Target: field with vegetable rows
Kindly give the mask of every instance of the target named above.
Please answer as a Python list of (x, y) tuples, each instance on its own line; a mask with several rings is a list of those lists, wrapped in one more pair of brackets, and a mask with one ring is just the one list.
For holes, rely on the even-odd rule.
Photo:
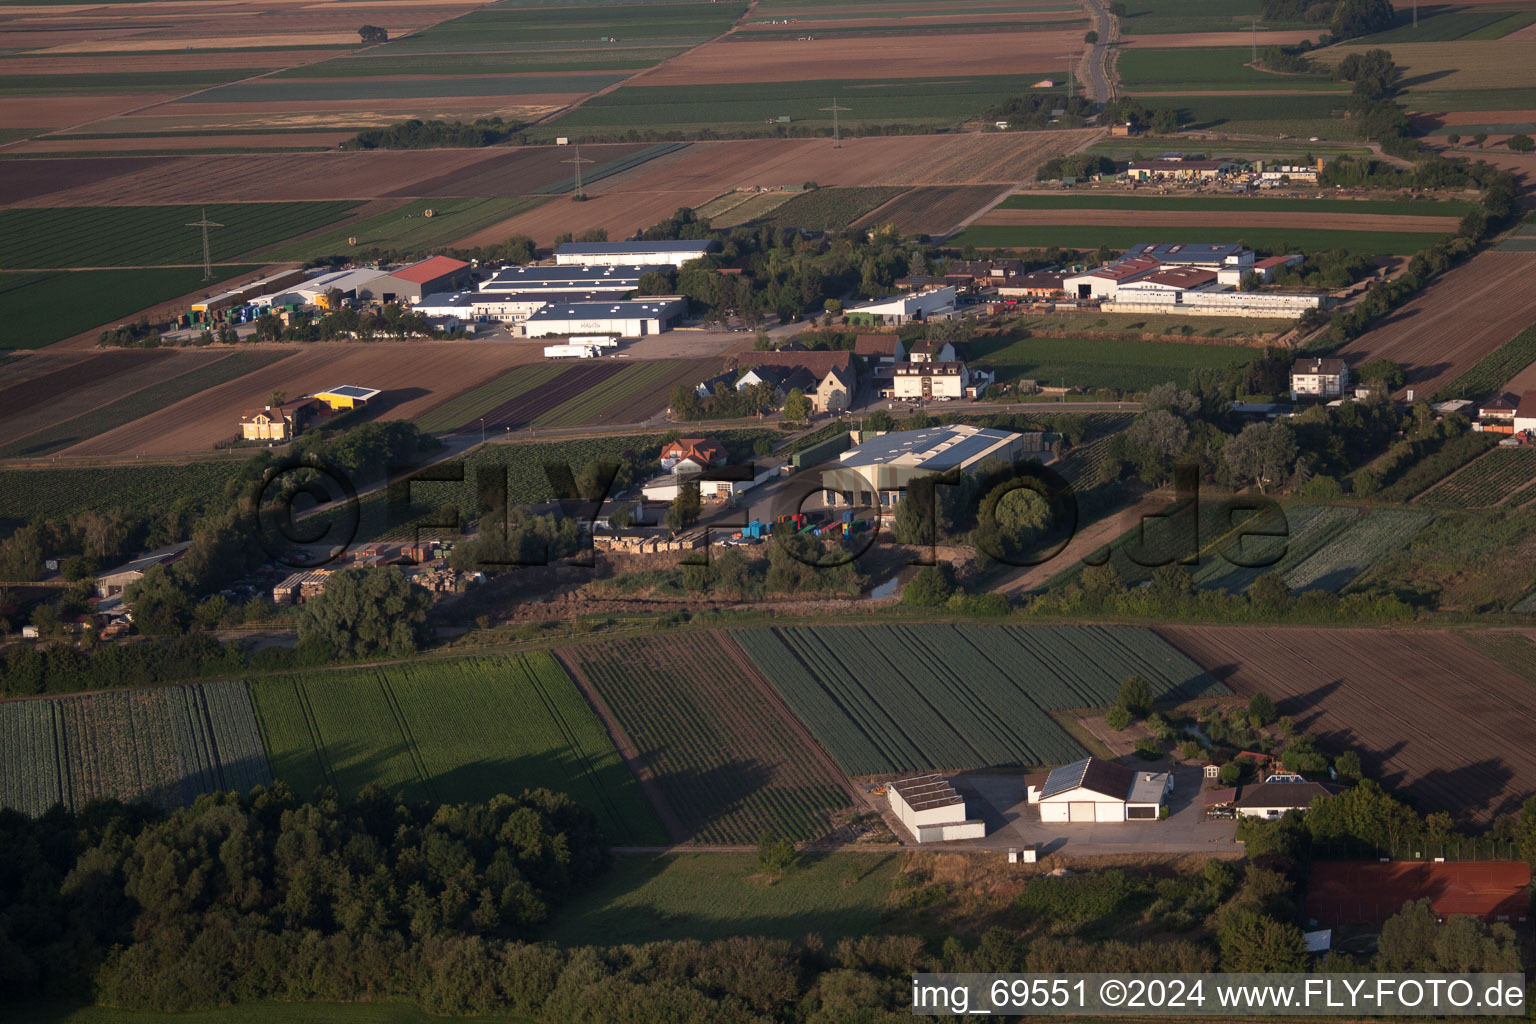
[(431, 433), (444, 433), (472, 423), (478, 428), (479, 417), (489, 414), (500, 407), (542, 386), (569, 369), (569, 364), (551, 362), (516, 367), (501, 376), (460, 394), (437, 406), (415, 420), (421, 430)]
[(922, 625), (904, 626), (749, 629), (734, 634), (749, 656), (842, 767), (850, 775), (1005, 765), (1051, 765), (1082, 757), (1084, 749), (1052, 720), (1050, 710), (1107, 706), (1116, 700), (1121, 682), (1132, 673), (1144, 676), (1156, 698), (1178, 701), (1226, 693), (1226, 688), (1147, 630), (1121, 627), (1016, 627)]
[(1495, 392), (1522, 371), (1536, 363), (1536, 325), (1532, 325), (1481, 359), (1470, 368), (1439, 391), (1436, 397), (1442, 399), (1487, 395)]
[(234, 790), (243, 792), (272, 780), (251, 704), (243, 685), (232, 680), (184, 686), (103, 692), (60, 699), (34, 699), (0, 703), (0, 805), (36, 815), (57, 803), (76, 811), (95, 798), (113, 798), (128, 802), (147, 802), (166, 809), (189, 804), (201, 793)]
[(834, 765), (784, 710), (771, 689), (726, 635), (716, 632), (618, 640), (564, 649), (559, 655), (596, 691), (652, 776), (692, 842), (722, 845), (755, 843), (766, 833), (799, 841), (827, 835), (830, 815), (851, 805), (850, 797)]
[(1520, 504), (1536, 495), (1531, 486), (1536, 480), (1536, 450), (1495, 448), (1416, 499), (1414, 503), (1434, 508), (1457, 509), (1475, 509), (1498, 505), (1513, 497), (1511, 504)]
[(1382, 508), (1370, 511), (1357, 517), (1343, 530), (1333, 535), (1311, 555), (1286, 574), (1286, 582), (1295, 593), (1316, 590), (1338, 592), (1388, 552), (1405, 544), (1434, 517), (1432, 513), (1403, 509)]
[[(1276, 563), (1263, 567), (1247, 567), (1236, 565), (1216, 551), (1203, 553), (1200, 566), (1193, 576), (1194, 585), (1202, 589), (1221, 589), (1233, 594), (1246, 592), (1261, 576), (1271, 572), (1288, 575), (1315, 554), (1363, 514), (1358, 509), (1334, 506), (1304, 506), (1284, 509), (1288, 536), (1283, 540), (1284, 554)], [(1255, 538), (1252, 547), (1245, 541), (1239, 556), (1245, 561), (1266, 560), (1278, 552), (1281, 541), (1267, 538)], [(1257, 523), (1245, 522), (1239, 529), (1269, 529), (1271, 524), (1265, 519)]]
[(214, 261), (224, 261), (339, 219), (359, 203), (351, 201), (328, 202), (220, 204), (205, 206), (128, 206), (24, 208), (0, 209), (0, 268), (126, 267), (171, 264), (202, 264), (201, 233), (188, 225), (204, 214), (223, 226), (209, 230), (210, 249)]
[(780, 228), (800, 228), (812, 231), (837, 231), (862, 218), (882, 205), (907, 191), (901, 187), (860, 187), (856, 188), (820, 188), (799, 194), (775, 209), (766, 221)]
[[(543, 200), (520, 197), (507, 198), (441, 198), (412, 200), (394, 209), (360, 221), (352, 222), (314, 236), (282, 244), (264, 253), (264, 257), (277, 261), (297, 261), (375, 249), (414, 251), (443, 246), (539, 205)], [(357, 241), (354, 247), (348, 240), (355, 237)], [(433, 215), (429, 218), (424, 215), (429, 208)]]
[[(8, 327), (0, 336), (0, 349), (34, 349), (125, 318), (179, 296), (219, 289), (217, 282), (204, 282), (201, 265), (194, 267), (158, 267), (152, 268), (30, 273), (0, 272), (0, 318)], [(222, 280), (257, 269), (251, 265), (215, 267), (215, 274)]]
[(537, 428), (574, 426), (592, 423), (633, 423), (643, 421), (666, 408), (677, 384), (693, 384), (716, 373), (720, 365), (719, 359), (695, 359), (691, 360), (645, 360), (626, 363), (614, 374), (606, 378), (601, 387), (584, 388), (573, 396), (546, 410), (532, 413), (531, 424)]
[[(43, 455), (57, 451), (162, 409), (176, 402), (261, 369), (292, 354), (291, 350), (251, 351), (233, 353), (208, 364), (133, 392), (119, 399), (82, 414), (14, 438), (0, 445), (0, 457)], [(231, 421), (230, 435), (234, 434), (235, 423)], [(23, 420), (17, 426), (25, 429), (27, 421)]]
[(764, 192), (739, 190), (723, 194), (696, 208), (695, 212), (710, 221), (712, 226), (718, 228), (728, 228), (738, 226), (766, 216), (795, 197), (797, 193), (777, 190)]
[(541, 653), (343, 670), (255, 680), (249, 684), (276, 778), (286, 781), (301, 795), (328, 784), (349, 795), (375, 783), (408, 799), (450, 802), (483, 801), (499, 793), (516, 794), (529, 787), (563, 792), (593, 811), (611, 841), (638, 843), (661, 841), (660, 826), (595, 715), (552, 656)]

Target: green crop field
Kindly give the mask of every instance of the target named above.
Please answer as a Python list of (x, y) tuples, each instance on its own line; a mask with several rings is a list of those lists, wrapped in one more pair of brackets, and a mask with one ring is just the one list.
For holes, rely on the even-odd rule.
[(441, 433), (451, 431), (497, 408), (507, 402), (541, 387), (569, 368), (569, 364), (552, 362), (517, 367), (497, 378), (452, 398), (416, 419), (416, 424), (422, 430), (429, 433)]
[[(478, 76), (525, 72), (632, 70), (651, 67), (682, 52), (683, 47), (614, 46), (594, 53), (584, 50), (527, 50), (487, 51), (452, 60), (451, 71), (456, 75)], [(445, 69), (443, 55), (437, 54), (374, 56), (370, 50), (367, 56), (343, 57), (284, 70), (269, 77), (310, 79), (405, 75), (441, 75)]]
[(754, 854), (692, 853), (620, 857), (608, 875), (569, 902), (543, 936), (565, 946), (635, 944), (668, 940), (712, 941), (746, 933), (798, 942), (813, 932), (831, 945), (843, 937), (861, 937), (877, 933), (901, 860), (899, 853), (887, 852), (829, 853), (809, 856), (784, 878), (771, 882), (763, 877)]
[(234, 353), (198, 368), (141, 389), (122, 398), (62, 422), (27, 435), (0, 447), (0, 457), (37, 456), (54, 452), (159, 410), (179, 400), (253, 372), (289, 355), (291, 351), (258, 351)]
[(1033, 193), (1011, 195), (1000, 204), (997, 209), (1102, 209), (1132, 211), (1223, 211), (1260, 213), (1283, 212), (1312, 213), (1354, 213), (1370, 215), (1462, 217), (1478, 205), (1464, 201), (1300, 199), (1239, 196), (1200, 196), (1174, 197), (1113, 194)]
[(37, 816), (57, 804), (76, 811), (95, 799), (107, 797), (171, 808), (189, 804), (201, 793), (234, 790), (242, 792), (272, 782), (252, 707), (241, 683), (223, 681), (196, 685), (101, 692), (59, 699), (34, 699), (0, 703), (0, 806)]
[(1436, 397), (1442, 400), (1490, 395), (1523, 370), (1536, 362), (1536, 323), (1483, 358), (1441, 390)]
[(1054, 722), (1049, 710), (1112, 705), (1124, 678), (1135, 673), (1146, 678), (1156, 698), (1178, 701), (1228, 692), (1225, 687), (1149, 631), (1122, 627), (1013, 627), (922, 625), (904, 626), (750, 629), (734, 633), (745, 651), (847, 773), (861, 775), (933, 769), (952, 770), (987, 766), (1060, 764), (1083, 756), (1083, 748)]
[[(1241, 543), (1241, 550), (1232, 553), (1247, 562), (1267, 561), (1278, 556), (1278, 560), (1267, 566), (1240, 566), (1221, 554), (1227, 535), (1220, 536), (1200, 556), (1200, 563), (1192, 577), (1196, 587), (1236, 593), (1246, 592), (1262, 575), (1272, 572), (1287, 575), (1314, 555), (1360, 516), (1361, 510), (1340, 506), (1302, 506), (1284, 508), (1286, 538), (1253, 538), (1252, 544), (1245, 538)], [(1257, 523), (1244, 522), (1238, 529), (1270, 529), (1278, 525), (1267, 518)]]
[[(530, 137), (541, 138), (569, 134), (575, 128), (623, 131), (632, 128), (678, 129), (727, 125), (763, 125), (766, 120), (788, 115), (794, 124), (831, 126), (831, 115), (822, 110), (834, 94), (845, 97), (843, 104), (852, 109), (841, 121), (846, 125), (901, 123), (940, 125), (962, 121), (1009, 97), (1027, 93), (1039, 75), (926, 78), (920, 90), (907, 79), (845, 80), (720, 84), (707, 86), (626, 86), (591, 99), (547, 125), (530, 130)], [(857, 105), (845, 98), (856, 95)]]
[[(1223, 32), (1249, 29), (1254, 19), (1260, 19), (1260, 29), (1297, 28), (1314, 27), (1302, 22), (1272, 21), (1262, 20), (1260, 0), (1127, 0), (1127, 15), (1120, 19), (1122, 35)], [(1326, 25), (1316, 26), (1320, 33), (1328, 30)]]
[(851, 800), (834, 772), (812, 753), (791, 722), (785, 720), (761, 682), (734, 671), (721, 671), (739, 658), (732, 641), (718, 635), (697, 632), (673, 636), (624, 639), (566, 649), (562, 654), (591, 683), (635, 746), (691, 840), (707, 844), (754, 844), (766, 833), (798, 841), (824, 837), (830, 830), (829, 815), (849, 807)]
[(786, 203), (777, 207), (766, 220), (777, 227), (786, 228), (796, 227), (808, 230), (839, 230), (907, 191), (906, 187), (861, 187), (857, 188), (822, 188), (796, 195)]
[(1343, 530), (1331, 536), (1310, 556), (1285, 573), (1286, 584), (1295, 592), (1318, 590), (1339, 592), (1385, 554), (1406, 544), (1433, 519), (1433, 513), (1404, 509), (1383, 508), (1374, 510), (1350, 520)]
[(399, 664), (384, 668), (351, 669), (256, 680), (250, 686), (275, 778), (289, 782), (300, 795), (329, 784), (348, 796), (373, 783), (414, 800), (453, 802), (484, 801), (495, 795), (539, 787), (565, 793), (595, 813), (610, 841), (641, 844), (664, 841), (658, 821), (595, 715), (553, 657), (544, 653)]
[(979, 338), (971, 342), (971, 362), (977, 366), (995, 370), (999, 384), (1022, 379), (1035, 380), (1044, 385), (1141, 391), (1171, 381), (1186, 386), (1191, 371), (1198, 368), (1224, 369), (1250, 362), (1259, 354), (1257, 350), (1240, 346), (1086, 339), (1029, 338), (1018, 340)]
[(1360, 255), (1411, 255), (1444, 237), (1439, 233), (1238, 227), (1161, 227), (1150, 233), (1146, 228), (1108, 226), (996, 225), (978, 224), (968, 227), (947, 242), (953, 247), (1024, 249), (1057, 246), (1087, 251), (1104, 245), (1120, 251), (1150, 240), (1149, 235), (1169, 236), (1175, 234), (1185, 243), (1220, 243), (1239, 242), (1264, 254), (1325, 252), (1340, 249)]
[(184, 499), (200, 506), (219, 497), (239, 466), (241, 460), (191, 461), (179, 464), (121, 465), (89, 468), (0, 470), (0, 523), (25, 523), (37, 518), (64, 518), (80, 512), (120, 510), (131, 515), (148, 516), (174, 506)]
[(1185, 127), (1198, 129), (1221, 128), (1231, 131), (1244, 131), (1250, 125), (1264, 126), (1252, 133), (1270, 135), (1287, 134), (1304, 139), (1316, 134), (1322, 139), (1352, 139), (1352, 130), (1342, 114), (1347, 105), (1347, 94), (1316, 91), (1303, 94), (1280, 96), (1239, 92), (1223, 94), (1217, 89), (1210, 95), (1190, 95), (1144, 98), (1149, 106), (1174, 108), (1179, 111)]
[[(1006, 331), (1121, 332), (1128, 334), (1181, 335), (1184, 327), (1193, 328), (1193, 338), (1207, 339), (1272, 335), (1288, 329), (1295, 324), (1293, 319), (1201, 316), (1196, 324), (1187, 316), (1174, 314), (1162, 315), (1102, 312), (1087, 310), (1057, 310), (1050, 313), (1030, 313), (1009, 317), (1001, 326)], [(973, 341), (971, 351), (978, 351)]]
[[(321, 234), (279, 245), (262, 255), (275, 261), (302, 261), (324, 256), (381, 249), (415, 251), (443, 246), (538, 206), (546, 199), (512, 197), (508, 198), (439, 198), (411, 200), (392, 210), (355, 222), (349, 222)], [(433, 210), (433, 217), (423, 216), (426, 209)], [(349, 245), (348, 239), (356, 237), (356, 246)]]
[(17, 97), (55, 95), (147, 93), (152, 92), (183, 92), (196, 89), (205, 89), (259, 74), (268, 69), (243, 67), (227, 69), (81, 74), (32, 74), (0, 76), (0, 96)]
[(170, 264), (202, 265), (201, 232), (188, 224), (204, 215), (223, 226), (209, 230), (212, 259), (224, 261), (336, 220), (359, 204), (354, 201), (215, 204), (205, 206), (154, 206), (15, 208), (0, 210), (0, 268), (137, 267)]
[(1395, 27), (1378, 33), (1349, 40), (1350, 44), (1374, 46), (1401, 43), (1499, 39), (1536, 21), (1536, 11), (1511, 11), (1499, 8), (1468, 10), (1445, 7), (1434, 7), (1419, 11), (1417, 28), (1412, 24), (1412, 12), (1404, 5), (1397, 8)]
[(1522, 449), (1494, 449), (1459, 471), (1431, 490), (1415, 499), (1414, 504), (1430, 507), (1460, 510), (1482, 508), (1497, 505), (1519, 494), (1510, 504), (1519, 504), (1536, 497), (1536, 491), (1529, 486), (1536, 480), (1536, 450)]
[[(1116, 67), (1126, 93), (1227, 90), (1262, 91), (1307, 89), (1348, 93), (1348, 87), (1325, 74), (1277, 74), (1256, 70), (1248, 65), (1251, 60), (1251, 48), (1241, 47), (1147, 49), (1132, 47), (1121, 52)], [(1150, 105), (1164, 105), (1162, 100), (1149, 100)]]
[(495, 50), (510, 44), (553, 43), (580, 43), (585, 54), (605, 51), (604, 37), (631, 45), (639, 41), (651, 45), (697, 45), (727, 30), (746, 8), (744, 2), (611, 5), (533, 9), (495, 4), (425, 29), (371, 50), (369, 54), (386, 57), (402, 54)]
[(694, 384), (716, 372), (721, 364), (716, 360), (674, 360), (639, 360), (625, 365), (599, 387), (590, 389), (532, 418), (531, 425), (536, 428), (559, 428), (594, 423), (623, 423), (643, 420), (665, 408), (677, 384)]
[(282, 79), (263, 79), (239, 83), (178, 98), (174, 103), (291, 103), (295, 102), (464, 97), (487, 97), (567, 93), (582, 94), (597, 91), (624, 79), (624, 74), (572, 74), (499, 75), (392, 79), (329, 78), (316, 80)]
[(749, 223), (760, 218), (764, 218), (796, 196), (793, 192), (772, 191), (763, 193), (743, 192), (732, 192), (715, 198), (695, 210), (699, 215), (708, 219), (714, 228), (729, 228)]
[[(217, 285), (203, 282), (202, 268), (189, 267), (33, 273), (0, 272), (0, 319), (7, 327), (0, 335), (0, 349), (34, 349), (122, 319), (138, 311), (173, 298)], [(216, 272), (223, 277), (232, 277), (254, 270), (255, 266), (220, 266)]]

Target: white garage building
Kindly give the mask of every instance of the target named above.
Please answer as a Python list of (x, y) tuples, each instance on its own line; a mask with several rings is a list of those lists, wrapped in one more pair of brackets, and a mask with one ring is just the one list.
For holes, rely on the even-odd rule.
[(611, 302), (547, 303), (521, 321), (516, 329), (520, 335), (531, 338), (558, 335), (611, 335), (621, 337), (640, 337), (662, 333), (685, 314), (687, 299), (679, 296), (659, 296), (638, 300)]
[(555, 251), (556, 264), (562, 266), (576, 265), (595, 266), (615, 265), (624, 266), (667, 264), (678, 268), (687, 262), (721, 250), (720, 242), (712, 240), (686, 240), (607, 242), (569, 242), (560, 244)]
[(1030, 787), (1029, 802), (1038, 803), (1042, 822), (1066, 823), (1123, 822), (1129, 820), (1155, 820), (1174, 782), (1171, 773), (1139, 772), (1129, 767), (1090, 757), (1052, 770), (1039, 790)]
[(920, 843), (985, 837), (985, 823), (980, 819), (967, 819), (965, 801), (944, 777), (935, 773), (897, 781), (887, 785), (888, 798), (893, 813), (902, 824)]

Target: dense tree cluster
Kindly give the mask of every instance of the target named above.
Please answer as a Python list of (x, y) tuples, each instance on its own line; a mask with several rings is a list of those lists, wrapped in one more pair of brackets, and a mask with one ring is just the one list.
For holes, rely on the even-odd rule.
[(1297, 21), (1315, 24), (1328, 24), (1335, 42), (1385, 30), (1393, 25), (1396, 13), (1390, 0), (1263, 0), (1260, 10), (1265, 21)]
[(479, 118), (472, 122), (412, 119), (385, 127), (364, 129), (344, 144), (344, 148), (393, 150), (439, 148), (474, 148), (499, 144), (514, 136), (523, 126), (516, 122), (505, 122), (499, 117)]
[[(988, 122), (1007, 122), (1012, 129), (1041, 129), (1049, 127), (1081, 127), (1084, 119), (1095, 111), (1095, 105), (1091, 99), (1082, 95), (1074, 95), (1069, 98), (1063, 93), (1030, 93), (1011, 97), (987, 109), (982, 118)], [(1061, 115), (1053, 114), (1056, 110), (1064, 111)]]

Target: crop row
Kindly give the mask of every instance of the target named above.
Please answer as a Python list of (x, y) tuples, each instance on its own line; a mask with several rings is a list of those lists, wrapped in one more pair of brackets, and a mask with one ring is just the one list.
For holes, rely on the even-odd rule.
[(325, 784), (351, 795), (372, 784), (411, 800), (484, 801), (500, 793), (516, 794), (531, 787), (563, 792), (596, 814), (606, 834), (615, 841), (657, 841), (659, 827), (594, 714), (552, 657), (543, 653), (402, 665), (263, 679), (249, 684), (275, 774), (304, 795)]
[(15, 701), (0, 707), (0, 805), (37, 815), (57, 803), (76, 810), (93, 799), (108, 797), (128, 802), (146, 802), (168, 808), (188, 804), (202, 793), (233, 790), (244, 791), (272, 780), (251, 707), (242, 684), (227, 681), (196, 685), (107, 692), (55, 700)]
[(217, 204), (205, 207), (183, 206), (12, 208), (0, 212), (0, 268), (98, 267), (201, 263), (202, 253), (200, 230), (189, 225), (205, 216), (222, 226), (208, 229), (212, 259), (224, 260), (336, 220), (358, 204), (353, 201)]
[(546, 384), (568, 368), (564, 363), (546, 363), (515, 368), (491, 381), (462, 393), (435, 407), (416, 420), (418, 428), (429, 433), (443, 433), (473, 422), (508, 402), (533, 391)]
[[(1358, 510), (1339, 506), (1304, 506), (1285, 510), (1286, 536), (1283, 540), (1255, 537), (1251, 546), (1245, 539), (1240, 550), (1234, 549), (1230, 554), (1245, 561), (1265, 560), (1279, 551), (1279, 543), (1284, 545), (1283, 555), (1273, 565), (1248, 567), (1238, 565), (1221, 553), (1211, 552), (1203, 556), (1201, 568), (1192, 576), (1195, 585), (1203, 589), (1221, 589), (1233, 594), (1246, 592), (1262, 575), (1273, 572), (1286, 575), (1316, 553), (1360, 514)], [(1277, 525), (1265, 519), (1252, 523), (1243, 523), (1240, 530), (1267, 530)]]
[[(1418, 499), (1416, 503), (1436, 508), (1465, 509), (1483, 508), (1496, 505), (1536, 480), (1536, 451), (1528, 449), (1494, 449)], [(1527, 493), (1527, 497), (1536, 496), (1536, 493)]]
[(532, 425), (536, 427), (560, 427), (591, 423), (643, 420), (666, 405), (674, 384), (681, 379), (688, 383), (707, 375), (719, 364), (712, 361), (652, 360), (625, 366), (601, 387), (585, 389), (580, 394), (533, 418)]
[(1156, 696), (1179, 700), (1222, 692), (1226, 689), (1154, 635), (1143, 630), (1109, 627), (1063, 627), (1015, 628), (923, 625), (749, 630), (736, 634), (743, 648), (849, 774), (869, 774), (935, 768), (1055, 764), (1080, 756), (1082, 748), (1053, 721), (1050, 710), (1110, 705), (1126, 675), (1142, 674)]
[(830, 813), (848, 806), (850, 800), (834, 774), (824, 768), (764, 693), (761, 681), (721, 670), (733, 659), (723, 640), (702, 633), (662, 640), (647, 637), (586, 646), (569, 651), (632, 741), (692, 841), (733, 845), (756, 842), (765, 832), (800, 840), (826, 834)]
[(767, 220), (776, 226), (784, 228), (801, 228), (814, 231), (833, 231), (843, 229), (908, 190), (902, 187), (859, 187), (855, 188), (823, 188), (800, 194), (774, 210)]
[(1441, 398), (1486, 395), (1497, 391), (1522, 370), (1536, 362), (1536, 325), (1532, 325), (1483, 358), (1441, 390), (1436, 397)]
[(1404, 544), (1433, 519), (1433, 513), (1388, 508), (1375, 510), (1358, 517), (1313, 554), (1286, 574), (1286, 582), (1293, 591), (1302, 592), (1311, 590), (1340, 591), (1386, 553)]

